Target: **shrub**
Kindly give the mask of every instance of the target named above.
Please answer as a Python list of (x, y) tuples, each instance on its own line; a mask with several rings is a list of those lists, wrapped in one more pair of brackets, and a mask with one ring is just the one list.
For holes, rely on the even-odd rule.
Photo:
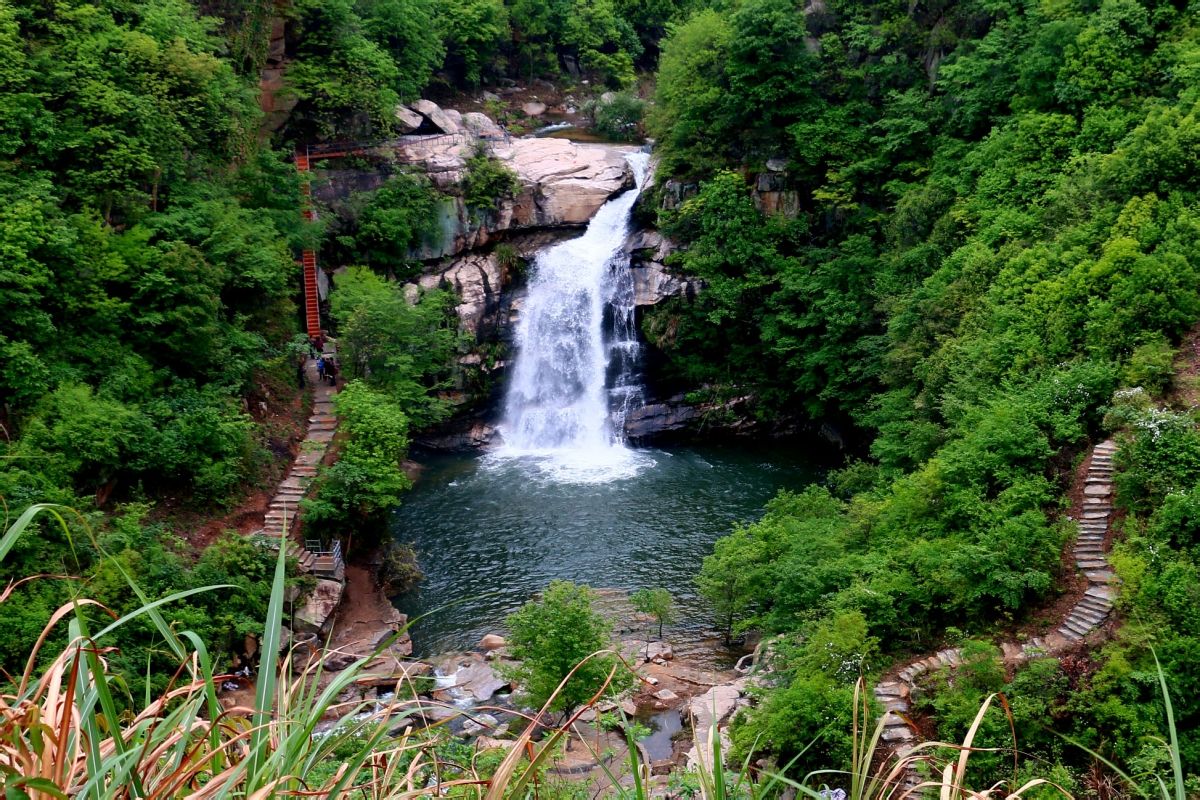
[(486, 213), (497, 209), (503, 200), (515, 197), (522, 187), (515, 173), (496, 158), (479, 149), (467, 163), (461, 186), (466, 207), (472, 211)]
[(646, 107), (646, 103), (631, 92), (617, 92), (608, 94), (587, 104), (584, 110), (590, 117), (592, 130), (601, 136), (614, 141), (635, 141), (641, 138), (641, 129)]

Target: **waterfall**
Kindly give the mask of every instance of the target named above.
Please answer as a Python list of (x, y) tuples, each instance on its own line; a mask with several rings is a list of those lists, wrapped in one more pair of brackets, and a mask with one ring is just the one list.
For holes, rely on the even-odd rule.
[(638, 344), (634, 320), (633, 289), (627, 254), (620, 252), (628, 234), (630, 213), (649, 171), (649, 155), (639, 153), (626, 156), (635, 176), (636, 187), (608, 201), (597, 213), (582, 236), (547, 248), (535, 256), (528, 289), (516, 330), (516, 356), (505, 404), (502, 429), (506, 456), (551, 456), (556, 463), (573, 462), (578, 466), (627, 465), (635, 459), (622, 443), (624, 414), (642, 401), (638, 372)]

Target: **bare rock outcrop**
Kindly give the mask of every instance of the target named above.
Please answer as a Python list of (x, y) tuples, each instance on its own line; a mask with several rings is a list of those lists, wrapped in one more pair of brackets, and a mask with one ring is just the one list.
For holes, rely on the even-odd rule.
[[(441, 241), (415, 255), (426, 260), (451, 255), (486, 245), (500, 231), (584, 225), (611, 196), (632, 185), (632, 173), (623, 156), (634, 148), (576, 143), (567, 140), (543, 138), (511, 138), (491, 119), (478, 111), (464, 114), (439, 107), (429, 100), (420, 100), (404, 110), (422, 117), (421, 130), (433, 129), (442, 135), (404, 137), (388, 145), (390, 153), (398, 163), (415, 168), (428, 176), (435, 187), (452, 195), (441, 209)], [(488, 210), (470, 209), (452, 193), (465, 175), (467, 161), (482, 149), (509, 167), (517, 175), (521, 188), (516, 197), (502, 201), (497, 208)]]
[(624, 246), (626, 252), (630, 254), (630, 270), (633, 280), (635, 306), (642, 307), (651, 306), (675, 296), (693, 297), (704, 287), (701, 280), (681, 276), (666, 266), (666, 259), (676, 249), (673, 243), (654, 230), (638, 230), (631, 233)]

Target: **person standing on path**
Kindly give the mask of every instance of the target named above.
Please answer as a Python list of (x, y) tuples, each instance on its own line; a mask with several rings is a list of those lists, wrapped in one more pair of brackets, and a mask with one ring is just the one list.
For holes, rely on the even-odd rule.
[(330, 357), (325, 365), (325, 371), (328, 382), (331, 387), (336, 387), (336, 380), (337, 368), (335, 358)]
[(324, 357), (322, 356), (317, 359), (316, 365), (318, 376), (318, 380), (321, 381), (325, 379), (327, 365)]

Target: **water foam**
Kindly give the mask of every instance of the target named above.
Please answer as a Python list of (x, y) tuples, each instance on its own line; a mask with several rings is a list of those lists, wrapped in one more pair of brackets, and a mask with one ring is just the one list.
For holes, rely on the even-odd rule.
[(554, 482), (595, 483), (632, 477), (655, 461), (650, 455), (628, 449), (623, 442), (624, 414), (644, 402), (637, 370), (639, 350), (634, 320), (633, 287), (627, 254), (620, 251), (629, 231), (630, 212), (649, 172), (649, 155), (640, 153), (627, 155), (637, 186), (608, 201), (597, 213), (582, 236), (547, 248), (535, 257), (528, 291), (516, 332), (516, 356), (506, 400), (502, 432), (505, 444), (486, 460), (494, 464), (518, 459), (534, 469), (534, 473)]

